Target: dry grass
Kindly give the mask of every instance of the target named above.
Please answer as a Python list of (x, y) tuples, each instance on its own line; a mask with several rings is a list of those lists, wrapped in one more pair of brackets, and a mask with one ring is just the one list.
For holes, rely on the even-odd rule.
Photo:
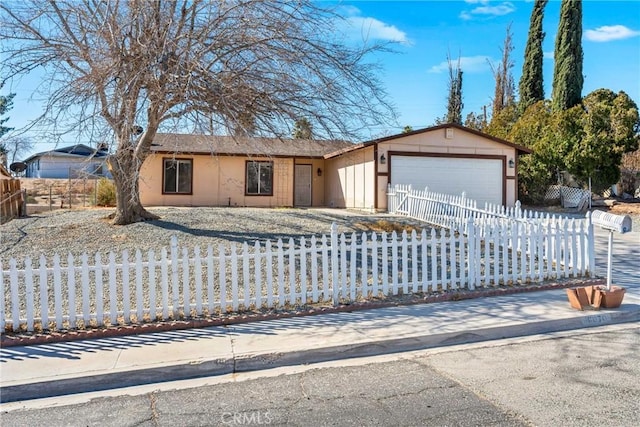
[(408, 234), (415, 230), (418, 234), (422, 229), (414, 225), (406, 224), (401, 222), (395, 221), (391, 221), (382, 219), (371, 222), (359, 222), (354, 224), (355, 228), (362, 231), (379, 233), (384, 232), (390, 233), (394, 231), (397, 233), (401, 233), (406, 230)]

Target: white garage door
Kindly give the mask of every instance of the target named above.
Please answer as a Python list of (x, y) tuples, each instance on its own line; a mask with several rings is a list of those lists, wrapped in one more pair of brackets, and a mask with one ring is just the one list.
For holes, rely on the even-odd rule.
[(465, 192), (469, 198), (477, 200), (480, 206), (487, 202), (503, 205), (503, 162), (499, 159), (465, 158), (437, 157), (407, 156), (393, 155), (391, 161), (391, 184), (411, 184), (413, 189), (423, 189), (428, 186), (429, 191), (458, 195)]

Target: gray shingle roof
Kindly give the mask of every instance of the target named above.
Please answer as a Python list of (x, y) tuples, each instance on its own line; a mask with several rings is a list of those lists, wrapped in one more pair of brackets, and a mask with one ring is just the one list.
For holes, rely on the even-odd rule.
[(36, 153), (32, 155), (24, 161), (26, 163), (38, 157), (77, 157), (96, 158), (96, 159), (108, 157), (108, 152), (102, 151), (88, 146), (84, 144), (74, 144), (76, 145), (58, 148), (48, 151)]
[(287, 139), (252, 137), (215, 136), (187, 134), (176, 134), (158, 133), (155, 138), (151, 148), (152, 152), (173, 153), (177, 154), (184, 153), (190, 153), (195, 154), (202, 153), (220, 155), (254, 155), (288, 157), (313, 157), (320, 158), (329, 153), (353, 146), (353, 144), (345, 141)]

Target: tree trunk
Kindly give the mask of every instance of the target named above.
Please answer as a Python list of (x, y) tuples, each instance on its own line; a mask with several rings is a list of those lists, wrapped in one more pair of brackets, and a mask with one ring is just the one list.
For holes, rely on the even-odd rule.
[(133, 150), (119, 150), (116, 154), (110, 157), (109, 161), (116, 189), (116, 211), (112, 222), (117, 225), (125, 225), (143, 221), (158, 219), (158, 216), (147, 211), (141, 204), (139, 194), (139, 173), (143, 160), (136, 158)]

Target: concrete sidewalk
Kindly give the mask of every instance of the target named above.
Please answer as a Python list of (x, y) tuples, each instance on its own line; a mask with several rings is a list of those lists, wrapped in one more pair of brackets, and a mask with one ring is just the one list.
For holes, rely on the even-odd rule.
[(570, 308), (565, 290), (543, 291), (451, 302), (405, 306), (265, 321), (228, 326), (154, 333), (150, 334), (18, 347), (2, 348), (0, 355), (1, 403), (160, 382), (348, 358), (385, 354), (466, 343), (606, 325), (640, 321), (640, 289), (628, 288), (622, 307), (613, 310), (577, 311)]

